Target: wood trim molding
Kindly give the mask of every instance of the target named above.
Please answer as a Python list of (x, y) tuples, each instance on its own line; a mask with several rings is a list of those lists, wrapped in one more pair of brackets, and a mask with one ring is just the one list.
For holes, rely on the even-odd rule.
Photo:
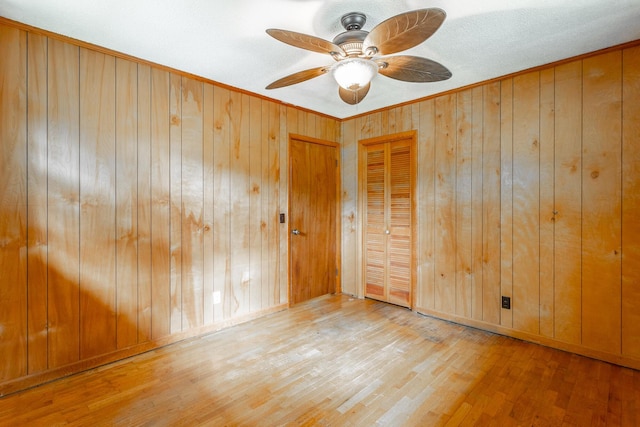
[(291, 133), (289, 135), (289, 142), (293, 139), (309, 143), (334, 147), (336, 148), (340, 146), (340, 144), (335, 142), (307, 136)]
[(412, 139), (412, 144), (415, 144), (417, 139), (417, 130), (411, 130), (409, 131), (401, 132), (392, 134), (388, 134), (376, 137), (370, 138), (362, 139), (358, 141), (359, 144), (364, 146), (373, 145), (381, 143), (389, 143), (394, 142), (400, 140), (408, 139)]

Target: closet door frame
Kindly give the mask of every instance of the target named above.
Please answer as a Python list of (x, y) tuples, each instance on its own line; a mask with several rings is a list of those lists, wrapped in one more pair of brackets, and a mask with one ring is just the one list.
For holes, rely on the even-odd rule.
[(417, 132), (413, 130), (404, 132), (363, 139), (358, 141), (358, 211), (357, 230), (358, 252), (357, 256), (358, 264), (356, 270), (357, 290), (359, 298), (364, 298), (366, 294), (365, 273), (366, 268), (365, 261), (365, 233), (366, 191), (367, 166), (366, 162), (368, 146), (394, 142), (402, 140), (410, 140), (410, 146), (411, 154), (410, 158), (411, 214), (411, 265), (410, 304), (409, 308), (413, 309), (415, 305), (416, 289), (416, 280), (417, 238), (416, 233), (418, 229), (417, 224), (417, 214), (416, 210), (418, 193), (416, 183), (417, 170), (416, 166), (417, 152)]

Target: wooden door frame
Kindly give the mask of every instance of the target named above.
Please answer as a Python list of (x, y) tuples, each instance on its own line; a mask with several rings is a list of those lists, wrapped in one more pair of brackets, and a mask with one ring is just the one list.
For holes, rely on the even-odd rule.
[(287, 305), (291, 308), (291, 252), (290, 248), (291, 238), (291, 195), (292, 173), (291, 148), (292, 140), (301, 141), (307, 143), (328, 146), (336, 149), (336, 158), (337, 162), (336, 169), (336, 205), (335, 209), (336, 233), (335, 239), (336, 265), (337, 272), (335, 286), (335, 294), (339, 294), (342, 292), (341, 283), (341, 199), (341, 167), (340, 144), (335, 142), (315, 138), (296, 134), (290, 133), (288, 138), (287, 153), (288, 170), (287, 175), (288, 182), (287, 187), (288, 194), (287, 201), (287, 300)]
[(365, 200), (366, 165), (365, 160), (368, 146), (409, 139), (411, 152), (410, 163), (411, 195), (411, 233), (412, 231), (410, 268), (411, 274), (411, 288), (410, 309), (414, 308), (416, 299), (417, 255), (417, 232), (418, 228), (416, 207), (417, 203), (417, 130), (402, 132), (364, 139), (358, 141), (358, 211), (357, 229), (357, 256), (356, 277), (357, 297), (364, 298), (366, 294), (364, 279), (366, 266), (364, 262), (365, 245), (364, 238), (364, 213), (366, 209)]

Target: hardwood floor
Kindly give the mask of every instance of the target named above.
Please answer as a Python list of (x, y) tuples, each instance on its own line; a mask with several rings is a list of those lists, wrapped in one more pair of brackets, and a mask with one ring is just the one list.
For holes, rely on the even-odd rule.
[(371, 300), (358, 300), (345, 296), (328, 296), (312, 300), (284, 311), (200, 338), (185, 341), (0, 399), (0, 425), (68, 425), (115, 426), (224, 425), (376, 425), (429, 426), (448, 425), (541, 426), (640, 425), (640, 372), (564, 352), (422, 316), (402, 308)]

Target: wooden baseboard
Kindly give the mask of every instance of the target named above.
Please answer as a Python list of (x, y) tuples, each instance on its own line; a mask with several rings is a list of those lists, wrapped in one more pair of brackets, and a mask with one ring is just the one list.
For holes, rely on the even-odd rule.
[(289, 304), (281, 304), (270, 308), (216, 323), (196, 328), (132, 346), (102, 355), (45, 371), (25, 376), (0, 383), (0, 398), (36, 386), (104, 365), (125, 359), (129, 357), (192, 338), (199, 337), (242, 323), (247, 322), (266, 315), (287, 309)]
[(441, 312), (430, 309), (418, 307), (414, 307), (414, 311), (420, 314), (448, 321), (494, 333), (569, 352), (595, 359), (630, 368), (640, 370), (640, 360), (635, 359), (621, 355), (606, 352), (560, 341), (552, 338), (515, 330), (498, 325)]

